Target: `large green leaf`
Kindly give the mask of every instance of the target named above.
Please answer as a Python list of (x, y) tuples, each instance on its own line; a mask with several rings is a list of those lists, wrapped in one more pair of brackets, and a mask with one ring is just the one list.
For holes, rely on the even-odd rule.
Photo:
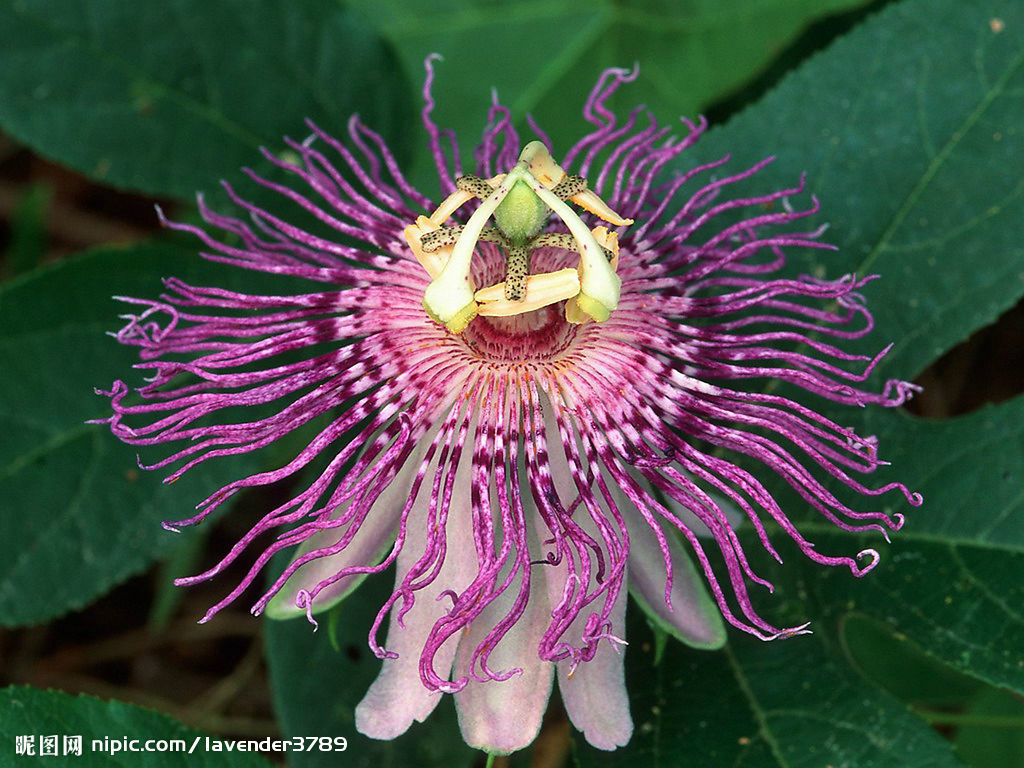
[(808, 254), (799, 267), (833, 277), (849, 272), (883, 275), (865, 289), (879, 329), (861, 345), (878, 349), (879, 339), (897, 342), (882, 368), (890, 375), (911, 376), (975, 329), (991, 322), (1024, 293), (1024, 132), (1020, 128), (1024, 82), (1024, 5), (1014, 0), (987, 2), (955, 0), (911, 0), (889, 7), (787, 77), (776, 90), (700, 143), (693, 154), (708, 159), (732, 153), (731, 168), (743, 167), (771, 154), (778, 158), (754, 183), (762, 190), (793, 184), (806, 170), (809, 188), (823, 203), (818, 220), (831, 223), (825, 238), (842, 249), (835, 255)]
[(443, 54), (436, 79), (437, 119), (442, 126), (454, 128), (467, 151), (479, 139), (493, 86), (521, 125), (526, 113), (533, 113), (561, 151), (579, 138), (582, 122), (579, 110), (602, 68), (640, 66), (639, 82), (615, 104), (626, 109), (642, 102), (667, 120), (679, 114), (693, 115), (758, 73), (810, 20), (829, 13), (864, 5), (865, 0), (771, 0), (754, 3), (743, 0), (695, 0), (688, 2), (602, 0), (588, 3), (555, 0), (511, 3), (494, 0), (445, 0), (439, 3), (423, 3), (416, 0), (354, 0), (350, 3), (393, 42), (412, 81), (422, 78), (424, 57), (432, 53)]
[(350, 115), (356, 112), (392, 140), (401, 136), (412, 111), (407, 81), (399, 73), (387, 44), (350, 12), (329, 0), (298, 0), (286, 3), (272, 0), (177, 0), (167, 3), (138, 3), (127, 0), (93, 0), (85, 4), (42, 0), (3, 0), (0, 4), (0, 43), (4, 64), (0, 69), (0, 126), (35, 149), (102, 182), (156, 194), (189, 197), (198, 188), (208, 188), (217, 178), (256, 161), (260, 144), (279, 146), (282, 135), (305, 136), (304, 116), (314, 118), (336, 133), (342, 131)]
[(956, 743), (957, 751), (969, 765), (980, 766), (987, 768), (1019, 768), (1024, 750), (1024, 702), (1018, 697), (1012, 697), (1001, 691), (988, 691), (979, 696), (963, 719), (962, 726), (959, 730)]
[[(218, 285), (236, 285), (242, 271), (212, 264), (178, 248), (164, 245), (97, 251), (0, 286), (0, 483), (0, 625), (33, 623), (79, 608), (130, 575), (140, 571), (174, 543), (174, 536), (160, 528), (160, 520), (188, 518), (192, 505), (254, 464), (252, 458), (202, 464), (169, 489), (160, 485), (161, 473), (138, 470), (135, 449), (122, 444), (104, 428), (84, 421), (109, 415), (109, 405), (92, 388), (107, 388), (118, 378), (137, 385), (143, 373), (132, 370), (136, 349), (121, 346), (105, 332), (117, 329), (126, 306), (110, 299), (112, 295), (156, 296), (165, 274)], [(144, 451), (147, 462), (158, 456)]]
[(633, 621), (625, 659), (635, 733), (628, 747), (608, 755), (578, 742), (576, 760), (583, 767), (643, 765), (658, 768), (686, 765), (736, 766), (743, 768), (783, 768), (829, 766), (836, 768), (954, 768), (962, 764), (953, 756), (952, 747), (900, 703), (857, 676), (830, 639), (821, 633), (769, 645), (745, 636), (734, 638), (726, 650), (712, 654), (697, 652), (671, 642), (659, 664), (654, 663), (653, 645), (648, 629)]
[[(86, 695), (72, 696), (64, 693), (23, 687), (10, 687), (0, 690), (0, 739), (9, 765), (90, 768), (106, 768), (112, 765), (135, 766), (196, 766), (200, 768), (268, 768), (271, 764), (257, 753), (261, 740), (234, 740), (212, 736), (188, 727), (166, 716), (121, 701), (105, 701)], [(75, 737), (79, 739), (79, 751), (72, 751)], [(23, 739), (19, 753), (18, 737)]]
[[(824, 599), (838, 605), (855, 603), (858, 611), (884, 620), (923, 647), (926, 652), (975, 677), (1024, 693), (1024, 666), (1020, 665), (1024, 638), (1024, 499), (1019, 478), (1024, 461), (1024, 396), (944, 423), (923, 421), (900, 414), (877, 412), (867, 420), (867, 428), (878, 434), (902, 480), (925, 496), (925, 506), (910, 515), (907, 525), (884, 551), (885, 559), (869, 577), (855, 582), (833, 572), (819, 580)], [(803, 526), (827, 550), (876, 545), (815, 526)]]
[[(381, 663), (371, 654), (367, 645), (367, 633), (379, 608), (390, 594), (391, 574), (371, 578), (328, 619), (321, 618), (318, 633), (303, 619), (266, 622), (266, 652), (274, 695), (274, 704), (285, 735), (320, 734), (343, 734), (349, 738), (350, 748), (345, 764), (362, 768), (398, 768), (402, 766), (446, 766), (450, 768), (470, 768), (479, 755), (464, 744), (458, 734), (454, 709), (447, 696), (425, 724), (415, 724), (404, 736), (385, 742), (372, 740), (355, 731), (354, 710), (376, 676)], [(337, 765), (337, 759), (330, 755), (307, 753), (292, 756), (291, 768)]]
[(46, 227), (46, 212), (53, 195), (53, 189), (47, 184), (38, 184), (25, 191), (18, 204), (10, 223), (11, 231), (9, 244), (6, 250), (0, 257), (0, 269), (11, 276), (28, 271), (38, 266), (45, 252), (47, 236)]

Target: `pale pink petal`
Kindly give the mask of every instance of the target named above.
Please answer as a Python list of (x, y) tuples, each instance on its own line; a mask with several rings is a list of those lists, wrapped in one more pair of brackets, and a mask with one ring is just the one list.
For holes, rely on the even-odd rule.
[(690, 646), (705, 649), (721, 648), (726, 638), (724, 623), (717, 606), (708, 593), (704, 581), (672, 530), (664, 531), (671, 558), (672, 571), (671, 608), (666, 604), (665, 591), (667, 577), (663, 555), (655, 534), (639, 514), (624, 507), (623, 511), (630, 525), (631, 547), (629, 558), (629, 590), (638, 603), (671, 634)]
[[(297, 606), (297, 598), (300, 591), (308, 592), (316, 585), (347, 567), (356, 567), (376, 564), (384, 557), (394, 539), (401, 511), (408, 499), (412, 483), (428, 438), (422, 438), (421, 443), (366, 513), (365, 518), (355, 535), (344, 550), (334, 555), (317, 558), (302, 566), (282, 587), (268, 604), (264, 612), (269, 617), (275, 619), (289, 619), (306, 613), (305, 608)], [(364, 580), (365, 574), (339, 580), (319, 592), (312, 605), (312, 613), (319, 613), (332, 607), (350, 594)], [(317, 549), (330, 547), (337, 544), (345, 529), (340, 527), (336, 529), (327, 529), (308, 538), (297, 551), (295, 558)], [(351, 505), (350, 501), (341, 505), (332, 517), (337, 518), (345, 514)]]
[[(611, 640), (602, 640), (593, 659), (578, 664), (569, 676), (572, 665), (571, 659), (557, 663), (559, 689), (569, 718), (590, 744), (599, 749), (612, 750), (629, 742), (633, 729), (624, 677), (624, 647)], [(558, 430), (549, 408), (545, 408), (545, 423), (548, 439), (550, 472), (559, 497), (565, 502), (571, 501), (578, 494), (564, 451), (556, 438)], [(568, 568), (563, 564), (544, 566), (549, 601), (555, 606), (563, 597)], [(623, 588), (616, 599), (610, 617), (612, 634), (624, 639), (627, 590)], [(569, 642), (581, 646), (586, 622), (590, 612), (583, 611), (563, 636)], [(602, 540), (593, 521), (585, 512), (574, 516), (574, 521), (597, 541)], [(538, 530), (543, 537), (545, 531), (538, 521)]]
[[(601, 642), (593, 659), (578, 665), (570, 677), (570, 662), (558, 662), (558, 685), (567, 714), (574, 727), (581, 732), (591, 745), (602, 750), (613, 750), (628, 743), (633, 731), (624, 674), (625, 647), (613, 642)], [(613, 631), (624, 632), (626, 600), (626, 591), (623, 590), (618, 597), (611, 615)], [(585, 616), (581, 616), (569, 632), (582, 631)]]
[[(438, 597), (447, 590), (463, 591), (470, 583), (479, 569), (473, 546), (467, 546), (467, 537), (473, 526), (470, 504), (470, 455), (468, 451), (463, 454), (457, 474), (446, 526), (448, 549), (440, 573), (431, 583), (417, 590), (415, 605), (404, 616), (404, 628), (398, 625), (397, 616), (401, 601), (392, 612), (385, 646), (387, 650), (398, 654), (398, 658), (384, 659), (380, 673), (355, 711), (356, 729), (370, 738), (391, 739), (401, 735), (416, 721), (422, 722), (439, 703), (442, 694), (425, 687), (420, 677), (419, 662), (429, 634), (436, 621), (450, 609), (450, 600)], [(427, 542), (427, 513), (431, 488), (425, 483), (421, 488), (409, 517), (405, 544), (397, 559), (396, 584), (400, 584), (410, 568), (424, 553)], [(456, 638), (452, 638), (440, 648), (434, 658), (435, 669), (443, 677), (449, 672), (457, 650)]]
[[(553, 664), (538, 658), (538, 646), (548, 622), (550, 609), (545, 586), (540, 573), (536, 573), (529, 602), (524, 613), (490, 654), (488, 664), (490, 669), (498, 673), (518, 668), (523, 671), (505, 681), (470, 681), (463, 690), (455, 694), (455, 703), (464, 740), (470, 746), (490, 753), (506, 754), (526, 747), (535, 739), (540, 728), (553, 683)], [(497, 622), (507, 614), (515, 599), (517, 589), (514, 585), (493, 601), (474, 622), (460, 641), (455, 668), (463, 673), (468, 670), (473, 652)]]

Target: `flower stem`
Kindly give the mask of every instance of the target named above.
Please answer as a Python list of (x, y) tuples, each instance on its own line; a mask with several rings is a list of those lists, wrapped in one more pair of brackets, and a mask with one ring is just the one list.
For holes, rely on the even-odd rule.
[(915, 710), (917, 714), (933, 725), (964, 726), (999, 728), (1024, 728), (1024, 716), (1016, 715), (995, 715), (945, 712), (924, 710)]

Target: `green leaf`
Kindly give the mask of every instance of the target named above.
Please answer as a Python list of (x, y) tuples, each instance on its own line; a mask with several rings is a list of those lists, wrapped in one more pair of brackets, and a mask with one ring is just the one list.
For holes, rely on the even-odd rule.
[(808, 22), (822, 15), (863, 5), (865, 0), (772, 0), (754, 3), (743, 0), (679, 2), (602, 0), (584, 4), (563, 0), (505, 3), (494, 0), (448, 0), (427, 4), (411, 0), (355, 0), (351, 4), (392, 41), (412, 82), (422, 80), (424, 58), (430, 53), (442, 53), (445, 61), (437, 65), (437, 120), (441, 126), (454, 128), (467, 151), (480, 137), (493, 86), (511, 109), (518, 124), (531, 112), (550, 135), (557, 150), (563, 151), (581, 136), (580, 108), (602, 68), (640, 66), (640, 77), (635, 86), (614, 101), (624, 110), (643, 102), (666, 121), (682, 114), (694, 115), (759, 72)]
[(817, 221), (831, 223), (825, 239), (840, 246), (840, 252), (823, 258), (820, 253), (808, 254), (796, 266), (833, 277), (849, 272), (883, 275), (865, 289), (878, 328), (859, 348), (877, 350), (882, 339), (897, 342), (881, 368), (890, 375), (910, 376), (976, 329), (991, 322), (1024, 293), (1024, 131), (1020, 129), (1021, 96), (1024, 85), (1024, 5), (1016, 1), (910, 0), (892, 5), (787, 77), (776, 90), (700, 143), (694, 153), (707, 160), (731, 152), (730, 168), (742, 168), (770, 154), (778, 159), (753, 182), (761, 191), (795, 183), (806, 170), (809, 190), (820, 198), (823, 209)]
[[(205, 734), (163, 715), (121, 701), (106, 701), (86, 695), (73, 696), (60, 692), (21, 687), (11, 687), (0, 690), (0, 738), (11, 765), (86, 768), (105, 768), (112, 765), (135, 766), (184, 766), (204, 768), (267, 768), (271, 764), (255, 752), (259, 745), (241, 744)], [(34, 748), (32, 753), (16, 753), (18, 737), (28, 737)], [(81, 738), (81, 753), (67, 752), (66, 738), (77, 736)], [(232, 744), (232, 751), (217, 751), (216, 745)], [(41, 753), (41, 749), (49, 749), (51, 737), (54, 750)]]
[[(886, 622), (944, 663), (982, 680), (1024, 693), (1024, 668), (1019, 655), (1024, 643), (1024, 495), (1020, 489), (1020, 474), (1024, 461), (1024, 396), (1003, 405), (988, 407), (967, 416), (941, 422), (918, 420), (898, 414), (876, 412), (867, 424), (875, 429), (904, 482), (924, 495), (926, 505), (908, 515), (908, 523), (885, 549), (882, 563), (865, 579), (853, 582), (834, 570), (821, 579), (821, 589), (832, 604), (856, 604), (857, 610)], [(861, 537), (849, 537), (821, 525), (801, 527), (822, 551), (857, 551), (864, 546), (879, 546)]]
[[(371, 653), (367, 644), (367, 633), (379, 608), (388, 598), (393, 576), (389, 574), (371, 578), (336, 611), (342, 612), (340, 621), (328, 629), (322, 619), (318, 633), (303, 618), (286, 621), (266, 621), (266, 650), (276, 710), (285, 736), (308, 734), (343, 734), (350, 740), (345, 764), (358, 768), (390, 768), (443, 765), (452, 768), (474, 766), (479, 755), (464, 744), (457, 728), (454, 707), (447, 695), (425, 724), (415, 724), (406, 734), (392, 741), (375, 741), (355, 731), (354, 710), (380, 669), (380, 663)], [(315, 753), (292, 754), (290, 765), (294, 768), (338, 765), (334, 756)]]
[[(253, 457), (202, 464), (188, 473), (171, 489), (160, 486), (161, 473), (138, 470), (135, 449), (121, 444), (104, 426), (86, 424), (85, 420), (109, 416), (109, 405), (92, 388), (108, 388), (116, 378), (137, 384), (143, 374), (131, 369), (136, 353), (105, 334), (122, 324), (117, 315), (125, 309), (111, 295), (156, 296), (163, 276), (172, 273), (190, 281), (228, 286), (245, 277), (251, 287), (254, 277), (239, 270), (210, 263), (170, 245), (100, 250), (0, 285), (0, 432), (0, 596), (0, 626), (38, 622), (80, 607), (144, 567), (173, 545), (174, 535), (161, 529), (160, 521), (189, 517), (191, 506), (253, 464)], [(153, 461), (156, 454), (143, 450), (146, 460)]]
[(842, 621), (841, 638), (851, 661), (861, 674), (899, 699), (916, 707), (934, 710), (961, 707), (987, 687), (981, 681), (957, 672), (926, 653), (903, 634), (894, 632), (884, 624), (858, 613), (851, 613)]
[(350, 115), (357, 112), (390, 140), (400, 139), (413, 112), (410, 92), (387, 45), (353, 14), (331, 0), (298, 0), (286, 3), (269, 0), (184, 0), (155, 4), (102, 0), (77, 5), (51, 0), (1, 0), (0, 5), (0, 45), (5, 63), (0, 69), (0, 126), (33, 148), (106, 184), (162, 195), (188, 197), (220, 176), (257, 161), (259, 145), (280, 146), (281, 135), (306, 136), (303, 118), (312, 117), (333, 132), (342, 132)]
[(635, 731), (629, 746), (612, 753), (600, 753), (577, 739), (576, 762), (582, 768), (641, 765), (659, 768), (682, 765), (717, 765), (747, 768), (788, 768), (792, 766), (833, 766), (837, 768), (933, 768), (961, 766), (949, 745), (900, 703), (857, 676), (824, 633), (767, 644), (735, 632), (724, 652), (698, 652), (671, 641), (660, 663), (654, 663), (653, 640), (647, 627), (635, 620), (630, 624), (626, 666)]
[(1024, 750), (1024, 699), (1004, 689), (986, 686), (977, 680), (955, 672), (948, 667), (925, 655), (903, 635), (891, 635), (881, 625), (852, 615), (844, 624), (843, 640), (857, 666), (874, 682), (913, 706), (921, 716), (953, 738), (957, 755), (969, 765), (990, 768), (1019, 766)]

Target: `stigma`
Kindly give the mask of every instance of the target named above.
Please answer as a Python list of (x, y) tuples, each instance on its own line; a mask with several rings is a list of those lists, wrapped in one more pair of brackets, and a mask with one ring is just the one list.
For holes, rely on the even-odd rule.
[[(616, 228), (634, 223), (611, 210), (580, 176), (566, 174), (539, 140), (528, 143), (509, 172), (485, 179), (470, 175), (458, 177), (455, 189), (430, 216), (420, 216), (404, 229), (404, 236), (415, 257), (431, 278), (422, 298), (426, 313), (453, 333), (460, 334), (476, 316), (514, 316), (564, 301), (567, 322), (606, 321), (618, 305), (621, 281), (616, 272), (618, 264), (618, 233), (604, 226), (588, 227), (566, 201), (571, 201)], [(471, 272), (478, 242), (493, 243), (505, 259), (504, 280), (491, 285), (476, 287)], [(579, 255), (577, 267), (537, 273), (530, 272), (532, 252), (543, 247), (561, 248)], [(464, 225), (444, 224), (461, 206), (476, 198), (481, 204)], [(568, 233), (543, 231), (552, 214), (565, 224)]]

